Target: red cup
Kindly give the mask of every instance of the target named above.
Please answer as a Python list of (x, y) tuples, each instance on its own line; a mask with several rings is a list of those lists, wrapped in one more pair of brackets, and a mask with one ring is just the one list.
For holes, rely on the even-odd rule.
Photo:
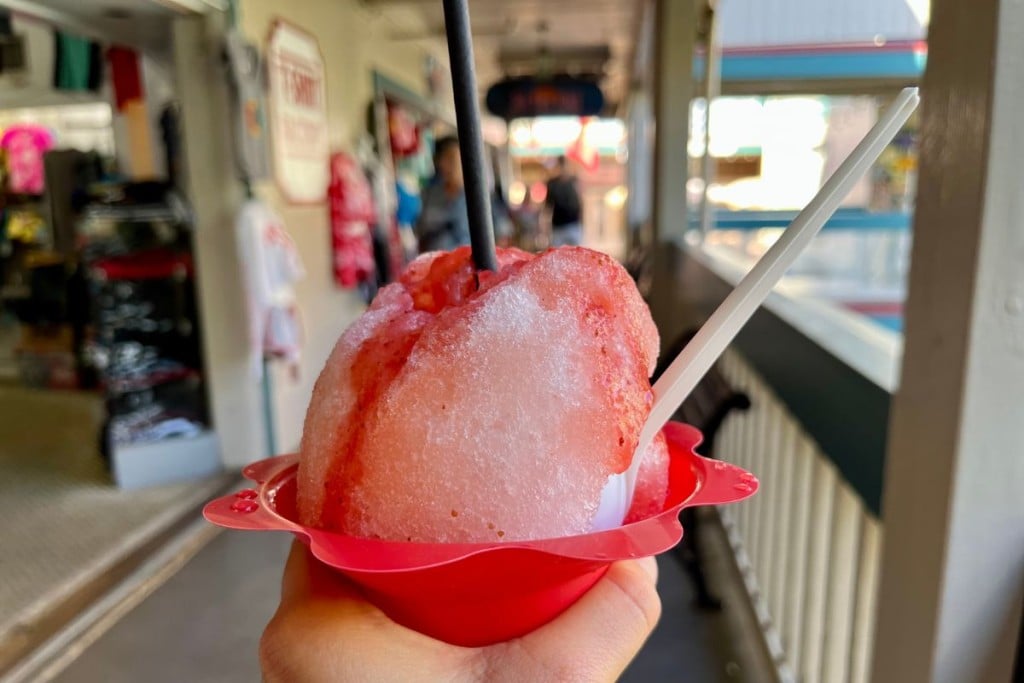
[(614, 529), (582, 535), (539, 540), (473, 544), (437, 544), (394, 542), (353, 537), (304, 526), (296, 521), (295, 503), (297, 456), (281, 456), (253, 463), (243, 473), (258, 486), (216, 499), (205, 506), (204, 515), (211, 523), (233, 530), (287, 530), (309, 545), (313, 555), (360, 586), (368, 598), (393, 620), (432, 637), (460, 646), (483, 646), (519, 637), (552, 620), (573, 604), (603, 576), (614, 561), (656, 555), (676, 545), (683, 535), (678, 516), (681, 508), (737, 502), (752, 495), (758, 487), (757, 478), (738, 467), (697, 455), (693, 449), (703, 440), (698, 429), (673, 422), (664, 427), (670, 458), (669, 494), (661, 513)]

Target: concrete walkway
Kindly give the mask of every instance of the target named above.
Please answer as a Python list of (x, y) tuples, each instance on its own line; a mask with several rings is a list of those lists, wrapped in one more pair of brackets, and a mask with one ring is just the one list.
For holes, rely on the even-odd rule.
[[(280, 574), (290, 541), (284, 534), (221, 533), (197, 554), (187, 565), (96, 641), (55, 680), (65, 683), (134, 683), (143, 679), (150, 683), (192, 682), (247, 683), (260, 680), (256, 651), (259, 636), (276, 605)], [(735, 631), (729, 608), (720, 614), (707, 614), (693, 609), (690, 583), (672, 557), (661, 557), (660, 588), (665, 611), (657, 629), (622, 681), (683, 681), (701, 683), (763, 680), (744, 672), (744, 661), (755, 644)], [(738, 603), (738, 596), (725, 592), (726, 603)]]
[(98, 452), (97, 435), (102, 413), (102, 400), (97, 394), (73, 391), (43, 391), (0, 382), (0, 597), (0, 672), (4, 671), (86, 605), (89, 598), (118, 580), (118, 565), (125, 558), (150, 543), (188, 512), (233, 480), (221, 475), (204, 481), (175, 484), (125, 492), (114, 486)]

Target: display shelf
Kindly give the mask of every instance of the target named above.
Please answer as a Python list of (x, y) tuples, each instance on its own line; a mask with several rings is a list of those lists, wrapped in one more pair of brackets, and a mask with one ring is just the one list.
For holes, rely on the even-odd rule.
[(158, 201), (162, 188), (148, 184), (106, 195), (115, 199), (86, 206), (79, 227), (79, 252), (87, 277), (93, 326), (87, 348), (104, 394), (107, 414), (100, 436), (100, 444), (119, 487), (132, 488), (203, 476), (220, 468), (219, 454), (209, 427), (193, 269), (190, 211), (166, 189), (164, 201)]

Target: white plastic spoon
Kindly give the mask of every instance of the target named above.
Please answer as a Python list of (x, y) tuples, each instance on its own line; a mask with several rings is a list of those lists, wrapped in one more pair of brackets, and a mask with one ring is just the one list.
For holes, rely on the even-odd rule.
[(631, 503), (637, 473), (644, 451), (766, 298), (775, 285), (837, 209), (856, 183), (868, 170), (907, 121), (919, 103), (918, 88), (905, 88), (860, 143), (828, 179), (816, 195), (715, 311), (685, 348), (668, 367), (653, 387), (654, 399), (651, 412), (643, 428), (630, 468), (621, 474), (612, 476), (606, 484), (594, 522), (595, 531), (620, 525)]

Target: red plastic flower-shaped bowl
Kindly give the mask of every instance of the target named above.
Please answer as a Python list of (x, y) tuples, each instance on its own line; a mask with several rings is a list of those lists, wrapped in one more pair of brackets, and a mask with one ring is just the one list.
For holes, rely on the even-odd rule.
[(698, 456), (694, 450), (702, 438), (698, 429), (672, 422), (664, 428), (670, 452), (669, 494), (661, 513), (614, 529), (582, 535), (530, 541), (481, 544), (434, 544), (393, 542), (353, 537), (303, 526), (296, 521), (295, 503), (297, 456), (281, 456), (251, 464), (243, 473), (258, 486), (219, 498), (206, 505), (204, 515), (211, 523), (235, 530), (287, 530), (309, 545), (313, 555), (360, 586), (368, 598), (396, 622), (443, 641), (462, 646), (481, 646), (521, 636), (557, 617), (593, 586), (615, 561), (659, 554), (679, 543), (683, 534), (677, 515), (685, 507), (733, 503), (751, 496), (758, 488), (757, 478), (736, 466)]

